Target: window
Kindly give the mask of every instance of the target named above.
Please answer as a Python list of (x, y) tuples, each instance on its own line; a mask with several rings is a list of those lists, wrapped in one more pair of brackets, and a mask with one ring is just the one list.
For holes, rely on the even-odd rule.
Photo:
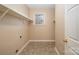
[(44, 24), (44, 14), (36, 14), (35, 17), (35, 24)]

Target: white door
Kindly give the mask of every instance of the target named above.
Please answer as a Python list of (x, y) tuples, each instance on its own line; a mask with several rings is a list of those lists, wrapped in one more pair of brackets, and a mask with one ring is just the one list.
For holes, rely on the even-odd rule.
[(79, 54), (79, 5), (75, 5), (73, 4), (71, 5), (66, 5), (65, 8), (66, 6), (65, 11), (65, 53), (66, 55), (70, 55)]

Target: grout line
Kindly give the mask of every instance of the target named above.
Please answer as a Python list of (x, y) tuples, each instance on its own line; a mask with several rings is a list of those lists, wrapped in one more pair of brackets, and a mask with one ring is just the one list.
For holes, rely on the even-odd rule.
[(54, 48), (57, 54), (57, 55), (61, 55), (60, 54), (57, 48), (56, 47)]

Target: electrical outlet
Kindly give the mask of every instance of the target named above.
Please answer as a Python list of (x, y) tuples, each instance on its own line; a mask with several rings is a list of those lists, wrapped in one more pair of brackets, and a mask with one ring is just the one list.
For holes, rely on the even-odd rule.
[(19, 37), (22, 38), (22, 36)]

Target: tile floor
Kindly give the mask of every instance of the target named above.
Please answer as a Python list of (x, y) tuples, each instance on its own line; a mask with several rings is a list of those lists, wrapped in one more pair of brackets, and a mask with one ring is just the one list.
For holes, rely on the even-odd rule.
[(55, 43), (51, 42), (30, 42), (25, 48), (22, 53), (19, 54), (22, 55), (56, 55), (56, 52), (54, 48), (55, 47)]

